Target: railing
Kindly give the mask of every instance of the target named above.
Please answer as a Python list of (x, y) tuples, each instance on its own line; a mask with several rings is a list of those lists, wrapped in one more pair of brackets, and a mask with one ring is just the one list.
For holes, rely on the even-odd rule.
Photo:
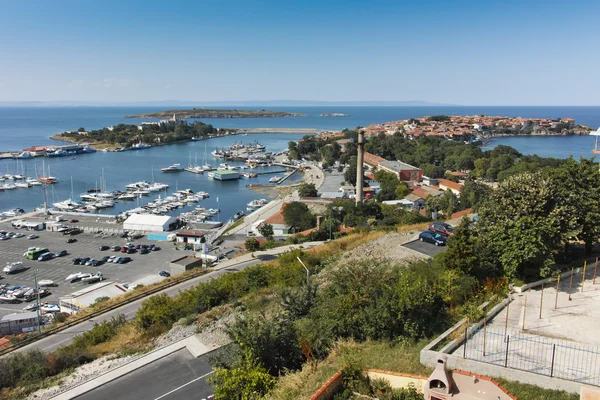
[(119, 302), (72, 320), (67, 321), (59, 326), (45, 330), (39, 334), (31, 336), (24, 340), (0, 350), (0, 356), (4, 355), (42, 339), (64, 330), (68, 328), (118, 308), (122, 306), (159, 292), (181, 283), (203, 275), (208, 272), (206, 270), (200, 270), (200, 271), (183, 276), (184, 277), (175, 278), (164, 284), (140, 293), (127, 298)]
[(464, 358), (497, 365), (507, 368), (515, 369), (587, 384), (596, 386), (600, 386), (600, 346), (581, 344), (569, 341), (549, 339), (538, 336), (525, 334), (513, 329), (493, 329), (486, 328), (465, 332), (466, 343), (461, 351)]

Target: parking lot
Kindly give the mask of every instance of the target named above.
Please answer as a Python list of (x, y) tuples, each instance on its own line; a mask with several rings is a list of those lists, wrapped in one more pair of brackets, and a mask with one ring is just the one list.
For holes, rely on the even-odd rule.
[(420, 240), (416, 240), (404, 244), (403, 246), (410, 249), (426, 255), (432, 257), (441, 252), (445, 250), (446, 246), (437, 246), (433, 244), (419, 241)]
[[(61, 232), (40, 231), (36, 232), (17, 229), (11, 226), (10, 222), (2, 221), (0, 225), (0, 231), (19, 232), (27, 234), (34, 233), (40, 236), (36, 239), (16, 238), (0, 241), (0, 266), (4, 267), (7, 263), (21, 261), (27, 269), (23, 271), (8, 275), (2, 272), (0, 284), (21, 285), (29, 287), (34, 287), (34, 271), (37, 271), (37, 280), (50, 279), (59, 285), (48, 289), (53, 293), (41, 301), (58, 304), (58, 298), (78, 290), (86, 288), (88, 284), (81, 282), (70, 283), (64, 280), (68, 275), (78, 272), (102, 272), (106, 280), (125, 284), (135, 282), (148, 277), (156, 277), (161, 270), (169, 270), (167, 262), (192, 252), (175, 249), (172, 242), (163, 242), (149, 241), (145, 238), (130, 241), (135, 244), (149, 244), (153, 243), (161, 247), (161, 251), (153, 251), (148, 254), (124, 254), (110, 250), (99, 251), (100, 245), (125, 245), (129, 240), (116, 236), (84, 233), (72, 236), (65, 235)], [(107, 255), (129, 256), (133, 260), (126, 264), (107, 263), (96, 267), (77, 265), (73, 265), (72, 259), (78, 257), (87, 257), (98, 259)], [(45, 261), (29, 260), (23, 255), (29, 247), (47, 247), (51, 253), (56, 253), (61, 250), (67, 250), (68, 255)], [(21, 311), (28, 303), (24, 302), (19, 304), (0, 304), (0, 317), (12, 313)], [(67, 243), (68, 238), (77, 238), (77, 243)], [(64, 223), (68, 226), (76, 226), (77, 224)]]

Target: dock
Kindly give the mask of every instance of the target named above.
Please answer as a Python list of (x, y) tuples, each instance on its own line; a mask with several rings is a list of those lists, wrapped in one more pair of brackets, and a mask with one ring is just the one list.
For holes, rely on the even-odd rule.
[(297, 172), (297, 169), (294, 169), (290, 171), (283, 177), (278, 181), (276, 182), (278, 185), (282, 183), (289, 178), (295, 173)]

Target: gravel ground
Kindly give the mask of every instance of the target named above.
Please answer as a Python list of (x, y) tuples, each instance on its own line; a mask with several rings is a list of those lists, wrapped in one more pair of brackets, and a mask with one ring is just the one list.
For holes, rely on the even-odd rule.
[(108, 355), (92, 362), (78, 367), (73, 373), (66, 377), (60, 385), (55, 386), (45, 389), (40, 390), (31, 394), (26, 398), (29, 400), (46, 400), (83, 383), (113, 369), (125, 364), (139, 357), (139, 356), (134, 355), (118, 358), (114, 358), (114, 355)]

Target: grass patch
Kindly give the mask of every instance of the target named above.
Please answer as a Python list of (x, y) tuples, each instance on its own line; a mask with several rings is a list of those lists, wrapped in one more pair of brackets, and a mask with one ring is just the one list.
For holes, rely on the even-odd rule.
[(231, 225), (223, 232), (222, 236), (224, 235), (231, 230), (239, 226), (244, 222), (244, 218), (240, 218), (240, 219)]
[(432, 370), (421, 365), (419, 361), (419, 351), (425, 345), (425, 341), (396, 343), (383, 341), (369, 341), (362, 343), (358, 343), (351, 341), (339, 341), (326, 359), (316, 364), (305, 363), (301, 371), (288, 374), (280, 378), (276, 387), (265, 399), (270, 400), (285, 400), (308, 399), (334, 374), (343, 368), (347, 359), (350, 358), (362, 368), (373, 368), (389, 370), (411, 374), (429, 376)]
[(510, 381), (500, 378), (493, 378), (510, 393), (519, 399), (528, 400), (579, 400), (581, 395), (565, 392), (566, 391), (550, 390), (541, 388), (537, 386), (522, 383), (514, 381)]

